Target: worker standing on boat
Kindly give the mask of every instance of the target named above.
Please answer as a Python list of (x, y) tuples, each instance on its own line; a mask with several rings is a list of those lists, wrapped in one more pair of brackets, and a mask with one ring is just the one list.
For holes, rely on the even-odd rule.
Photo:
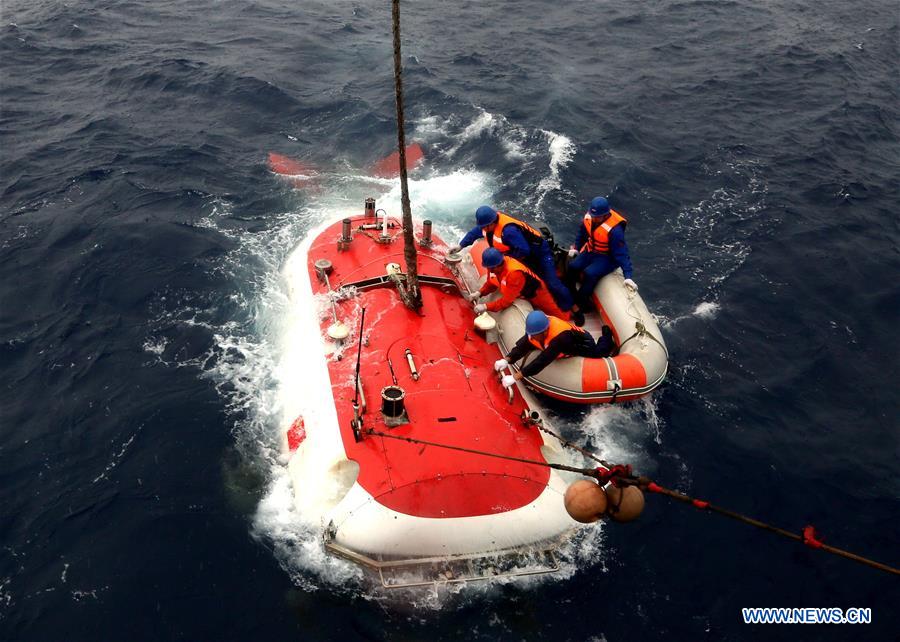
[(525, 264), (540, 275), (561, 310), (568, 311), (572, 306), (573, 301), (571, 293), (558, 276), (552, 250), (541, 232), (523, 222), (484, 204), (476, 210), (476, 226), (465, 235), (458, 245), (449, 249), (451, 253), (459, 252), (463, 248), (471, 245), (483, 236), (490, 247)]
[(574, 292), (575, 279), (579, 273), (583, 273), (583, 279), (580, 287), (575, 294), (574, 318), (579, 321), (584, 310), (591, 306), (591, 296), (597, 284), (602, 277), (621, 267), (625, 278), (624, 284), (634, 290), (638, 289), (637, 284), (632, 280), (633, 270), (627, 245), (625, 239), (625, 228), (628, 222), (620, 213), (610, 208), (607, 198), (599, 196), (592, 200), (579, 228), (574, 244), (569, 251), (569, 256), (574, 259), (568, 265), (570, 283)]
[(565, 319), (571, 317), (568, 312), (561, 310), (550, 294), (544, 281), (531, 269), (516, 259), (505, 256), (496, 248), (486, 248), (482, 254), (482, 266), (488, 270), (487, 279), (478, 293), (469, 298), (473, 300), (497, 290), (501, 292), (501, 297), (488, 303), (477, 303), (474, 310), (478, 315), (486, 311), (498, 312), (510, 306), (518, 298), (524, 298), (530, 301), (535, 308), (539, 308), (554, 316)]
[(527, 315), (525, 324), (526, 334), (520, 338), (505, 359), (501, 359), (495, 362), (494, 367), (498, 372), (504, 370), (507, 366), (520, 360), (535, 348), (541, 352), (537, 357), (522, 367), (512, 375), (505, 375), (502, 382), (504, 387), (510, 387), (518, 380), (536, 375), (556, 359), (564, 357), (577, 356), (592, 358), (608, 357), (616, 347), (609, 326), (603, 326), (602, 336), (596, 343), (588, 332), (562, 319), (547, 315), (539, 310), (534, 310)]

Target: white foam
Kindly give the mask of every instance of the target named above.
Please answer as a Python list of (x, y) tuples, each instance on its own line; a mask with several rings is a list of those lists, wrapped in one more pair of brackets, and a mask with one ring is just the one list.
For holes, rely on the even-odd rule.
[(444, 138), (448, 137), (451, 120), (434, 115), (421, 118), (415, 121), (414, 126), (414, 138), (423, 142), (429, 142), (438, 141)]
[(697, 305), (693, 311), (693, 315), (705, 319), (713, 319), (717, 315), (721, 305), (717, 302), (705, 301)]
[(460, 136), (463, 141), (468, 141), (478, 137), (483, 134), (493, 132), (501, 123), (505, 122), (505, 118), (501, 116), (496, 116), (482, 109), (479, 114), (465, 129)]
[(422, 118), (417, 124), (417, 129), (428, 141), (435, 141), (443, 137), (452, 141), (447, 152), (448, 157), (454, 155), (462, 145), (484, 136), (492, 137), (498, 141), (505, 151), (505, 156), (512, 161), (524, 161), (535, 154), (528, 147), (528, 133), (526, 129), (510, 123), (505, 116), (491, 113), (477, 106), (477, 116), (456, 135), (452, 131), (458, 119), (439, 119), (435, 117)]
[(576, 148), (569, 137), (547, 130), (541, 130), (544, 135), (548, 138), (549, 143), (550, 161), (549, 166), (552, 174), (558, 177), (559, 171), (567, 165), (575, 155)]
[(351, 580), (356, 585), (363, 575), (362, 569), (351, 563), (327, 554), (321, 544), (321, 524), (307, 520), (308, 515), (298, 511), (295, 502), (295, 488), (285, 468), (279, 466), (274, 469), (271, 483), (254, 516), (254, 535), (272, 543), (277, 557), (296, 585), (307, 590), (313, 590), (322, 585), (333, 587), (346, 587)]
[[(459, 222), (465, 224), (471, 224), (475, 209), (486, 202), (490, 202), (495, 183), (487, 174), (473, 170), (459, 170), (449, 174), (408, 181), (411, 207), (415, 217), (422, 219), (430, 219), (437, 222)], [(388, 192), (382, 196), (378, 206), (399, 215), (401, 195), (399, 181), (395, 181)]]
[(593, 447), (589, 449), (602, 459), (613, 464), (630, 464), (642, 472), (649, 469), (654, 465), (650, 457), (637, 445), (645, 442), (648, 435), (658, 442), (661, 438), (659, 421), (652, 396), (643, 398), (635, 406), (611, 405), (596, 405), (591, 407), (579, 428), (580, 439), (575, 440), (581, 443), (590, 442)]
[(164, 337), (153, 338), (155, 339), (148, 338), (142, 346), (145, 351), (158, 356), (162, 355), (168, 343), (167, 339)]
[(546, 130), (540, 130), (548, 141), (549, 163), (549, 175), (545, 176), (537, 185), (537, 199), (535, 208), (539, 209), (544, 199), (549, 192), (560, 189), (562, 185), (561, 178), (561, 171), (570, 163), (576, 152), (576, 148), (571, 139), (561, 134)]
[(0, 605), (8, 609), (9, 609), (13, 602), (13, 595), (9, 588), (12, 582), (11, 576), (6, 578), (0, 578)]
[[(501, 144), (504, 148), (506, 157), (511, 160), (521, 161), (531, 156), (531, 154), (526, 150), (525, 145), (521, 135), (517, 136), (509, 136), (505, 137), (501, 140)], [(516, 133), (521, 133), (517, 131)]]
[(697, 318), (705, 320), (710, 320), (715, 319), (721, 309), (721, 305), (716, 301), (700, 301), (690, 312), (672, 318), (668, 318), (660, 315), (655, 315), (660, 326), (669, 330), (674, 329), (676, 325), (688, 319)]
[(512, 123), (504, 115), (492, 113), (475, 105), (476, 115), (463, 127), (457, 117), (444, 118), (435, 116), (427, 116), (416, 121), (416, 133), (438, 150), (445, 149), (447, 158), (455, 155), (463, 145), (483, 138), (489, 138), (499, 143), (507, 159), (519, 164), (521, 169), (512, 177), (504, 175), (503, 180), (508, 181), (533, 168), (536, 159), (546, 158), (548, 172), (529, 188), (526, 193), (532, 193), (519, 206), (539, 210), (546, 196), (553, 191), (563, 189), (562, 173), (571, 162), (577, 151), (575, 144), (568, 136), (545, 129), (531, 129)]

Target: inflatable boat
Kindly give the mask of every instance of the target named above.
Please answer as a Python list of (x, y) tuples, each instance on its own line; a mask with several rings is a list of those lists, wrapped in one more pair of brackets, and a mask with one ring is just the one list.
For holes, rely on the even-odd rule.
[[(543, 416), (527, 389), (503, 389), (492, 365), (500, 356), (499, 346), (475, 328), (472, 307), (462, 296), (458, 265), (445, 261), (447, 247), (431, 233), (431, 222), (416, 223), (418, 272), (423, 306), (418, 314), (404, 304), (403, 242), (400, 221), (375, 208), (374, 199), (368, 199), (360, 214), (337, 220), (311, 233), (290, 259), (285, 269), (296, 326), (311, 328), (302, 348), (283, 353), (282, 373), (304, 373), (295, 383), (285, 374), (287, 415), (284, 420), (283, 448), (298, 510), (309, 517), (310, 496), (318, 496), (322, 543), (328, 551), (374, 570), (386, 588), (556, 571), (555, 547), (576, 524), (567, 514), (562, 499), (567, 485), (558, 472), (540, 464), (563, 459), (559, 444), (537, 428)], [(322, 401), (317, 411), (290, 402), (292, 385), (315, 386), (306, 396)]]
[[(596, 310), (586, 315), (585, 327), (595, 338), (599, 337), (603, 325), (610, 326), (618, 348), (614, 356), (603, 358), (570, 357), (558, 359), (535, 376), (524, 378), (528, 386), (539, 392), (560, 400), (578, 403), (613, 403), (636, 399), (651, 392), (663, 382), (667, 372), (668, 352), (656, 321), (637, 292), (625, 286), (621, 269), (601, 278), (591, 297)], [(525, 333), (525, 317), (533, 308), (527, 300), (517, 299), (513, 305), (497, 313), (490, 313), (497, 325), (501, 350), (505, 356)], [(481, 265), (481, 254), (487, 246), (485, 242), (479, 241), (465, 252), (460, 269), (470, 289), (474, 291), (484, 282), (485, 270)], [(536, 350), (514, 367), (524, 365), (537, 356)]]

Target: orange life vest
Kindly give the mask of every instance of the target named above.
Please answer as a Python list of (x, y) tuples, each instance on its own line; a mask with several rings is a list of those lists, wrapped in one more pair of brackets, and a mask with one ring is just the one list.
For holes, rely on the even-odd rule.
[(587, 241), (580, 250), (582, 252), (609, 253), (609, 233), (618, 223), (627, 224), (627, 220), (619, 213), (614, 210), (610, 210), (610, 216), (600, 224), (595, 226), (593, 217), (589, 214), (584, 215), (584, 223), (587, 233)]
[[(539, 350), (545, 350), (552, 340), (556, 338), (561, 333), (574, 330), (585, 334), (585, 330), (570, 323), (553, 316), (548, 316), (550, 324), (548, 330), (544, 339), (543, 344), (530, 335), (528, 338), (529, 342)], [(570, 355), (565, 355), (561, 353), (557, 358), (561, 358)]]
[(521, 296), (527, 299), (533, 297), (540, 287), (545, 287), (543, 282), (537, 274), (519, 261), (510, 257), (504, 256), (504, 263), (506, 268), (502, 276), (498, 278), (497, 274), (492, 271), (488, 273), (487, 281), (492, 282), (502, 292), (505, 288), (508, 276), (511, 272), (520, 271), (525, 275), (526, 283), (521, 292)]
[(498, 218), (496, 226), (492, 232), (483, 231), (484, 236), (489, 246), (493, 247), (501, 252), (505, 253), (509, 251), (509, 246), (505, 245), (502, 240), (502, 232), (507, 225), (514, 225), (519, 227), (523, 234), (527, 242), (531, 245), (535, 245), (540, 243), (542, 236), (540, 232), (527, 224), (498, 211)]

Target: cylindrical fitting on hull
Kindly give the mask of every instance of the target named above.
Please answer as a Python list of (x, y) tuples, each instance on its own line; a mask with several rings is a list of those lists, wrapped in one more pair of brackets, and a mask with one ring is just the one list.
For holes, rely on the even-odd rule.
[(432, 243), (432, 220), (424, 220), (422, 226), (422, 237), (419, 243), (423, 246), (430, 246)]
[(381, 391), (382, 403), (381, 409), (383, 416), (387, 419), (397, 419), (403, 417), (405, 413), (405, 407), (404, 402), (405, 396), (405, 392), (400, 386), (385, 386)]
[(315, 269), (318, 277), (321, 281), (325, 282), (327, 279), (327, 275), (331, 273), (333, 269), (333, 266), (330, 260), (326, 259), (318, 259), (314, 264)]
[(407, 360), (411, 375), (414, 381), (418, 381), (420, 376), (417, 370), (411, 350), (408, 347), (405, 351), (405, 355)]
[(341, 241), (346, 243), (351, 241), (351, 218), (345, 218), (342, 222), (342, 234)]
[(370, 197), (365, 199), (365, 206), (364, 215), (367, 217), (374, 217), (376, 211), (375, 206), (376, 200)]

